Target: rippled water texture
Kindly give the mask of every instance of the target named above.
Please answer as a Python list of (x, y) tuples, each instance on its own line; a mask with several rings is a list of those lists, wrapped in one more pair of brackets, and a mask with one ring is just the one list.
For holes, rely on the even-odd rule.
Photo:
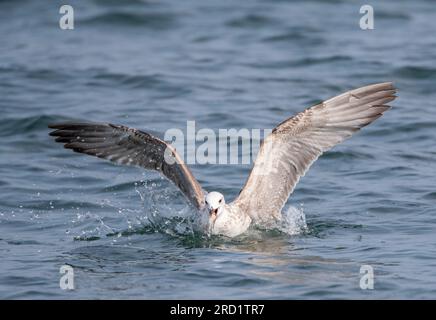
[[(75, 9), (75, 30), (63, 31), (58, 25), (60, 1), (0, 1), (0, 298), (281, 298), (436, 298), (436, 146), (436, 37), (436, 8), (433, 1), (374, 1), (375, 29), (367, 32), (359, 28), (361, 2), (351, 1), (134, 1), (69, 1)], [(89, 120), (119, 123), (162, 134), (169, 128), (186, 128), (186, 120), (195, 120), (198, 128), (270, 128), (289, 116), (321, 100), (364, 84), (394, 80), (399, 94), (393, 109), (372, 125), (319, 159), (299, 184), (288, 203), (287, 215), (301, 232), (292, 236), (277, 230), (253, 230), (237, 239), (206, 238), (189, 231), (189, 209), (174, 187), (154, 173), (119, 166), (64, 150), (48, 136), (47, 123), (66, 120)], [(249, 171), (249, 165), (196, 165), (192, 170), (207, 190), (219, 190), (230, 200), (237, 195)], [(74, 267), (76, 290), (68, 292), (59, 288), (59, 267), (66, 263)], [(361, 290), (359, 269), (364, 263), (373, 266), (375, 274), (374, 290)]]

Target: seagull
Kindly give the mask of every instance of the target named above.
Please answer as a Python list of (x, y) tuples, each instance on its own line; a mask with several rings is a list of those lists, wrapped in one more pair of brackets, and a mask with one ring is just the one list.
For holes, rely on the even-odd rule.
[(378, 118), (391, 107), (387, 104), (396, 98), (396, 90), (391, 82), (384, 82), (361, 87), (344, 93), (313, 106), (278, 124), (262, 143), (250, 174), (239, 194), (233, 202), (227, 204), (221, 192), (206, 192), (172, 145), (146, 132), (124, 126), (107, 123), (98, 123), (76, 122), (52, 124), (48, 127), (55, 130), (49, 134), (56, 137), (55, 141), (63, 144), (67, 149), (109, 160), (118, 164), (135, 166), (158, 171), (178, 187), (187, 199), (198, 211), (200, 229), (210, 235), (220, 235), (233, 238), (245, 232), (252, 224), (265, 225), (281, 219), (281, 211), (299, 180), (320, 156)]

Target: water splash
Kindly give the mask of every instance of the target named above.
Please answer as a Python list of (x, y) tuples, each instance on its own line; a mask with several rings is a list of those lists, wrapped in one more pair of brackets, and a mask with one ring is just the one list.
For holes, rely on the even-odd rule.
[[(196, 245), (201, 244), (205, 241), (209, 243), (212, 237), (201, 233), (198, 229), (198, 214), (186, 201), (177, 189), (170, 184), (166, 179), (153, 177), (145, 175), (142, 180), (134, 183), (134, 188), (139, 197), (134, 200), (139, 200), (141, 204), (139, 208), (134, 209), (124, 208), (119, 204), (115, 204), (110, 200), (105, 200), (104, 205), (115, 206), (125, 225), (121, 228), (113, 226), (98, 215), (88, 211), (84, 214), (78, 212), (77, 217), (73, 222), (87, 223), (85, 220), (95, 220), (86, 230), (82, 230), (81, 234), (75, 237), (76, 240), (84, 240), (88, 241), (100, 239), (105, 236), (113, 238), (115, 243), (117, 238), (143, 234), (160, 233), (191, 242)], [(257, 225), (250, 229), (245, 236), (254, 237), (259, 231), (261, 239), (265, 235), (277, 234), (298, 235), (308, 231), (303, 207), (298, 208), (290, 206), (283, 211), (281, 220), (271, 225)], [(245, 239), (242, 234), (240, 240)]]
[(291, 206), (287, 207), (282, 213), (282, 219), (279, 224), (278, 228), (280, 231), (290, 235), (298, 235), (308, 231), (305, 214), (304, 213), (304, 209), (302, 205), (298, 208)]
[(185, 200), (178, 201), (175, 190), (169, 186), (167, 181), (163, 179), (155, 179), (151, 180), (146, 180), (135, 186), (135, 190), (141, 198), (144, 215), (136, 218), (141, 222), (143, 227), (151, 228), (157, 232), (163, 232), (174, 236), (187, 235), (192, 235), (194, 232), (195, 214), (191, 207), (187, 204)]

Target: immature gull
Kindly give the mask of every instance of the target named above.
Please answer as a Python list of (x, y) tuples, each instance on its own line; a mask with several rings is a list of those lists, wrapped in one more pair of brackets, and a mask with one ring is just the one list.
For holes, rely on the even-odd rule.
[(233, 202), (226, 204), (223, 195), (218, 192), (206, 193), (173, 147), (164, 141), (145, 132), (117, 125), (100, 123), (65, 123), (49, 125), (54, 131), (49, 134), (56, 137), (56, 141), (64, 144), (64, 148), (110, 160), (117, 163), (157, 170), (174, 183), (199, 212), (200, 227), (207, 233), (233, 237), (245, 232), (252, 223), (265, 225), (280, 220), (281, 211), (300, 178), (320, 155), (346, 139), (361, 128), (369, 124), (391, 107), (386, 104), (395, 99), (395, 89), (390, 81), (371, 85), (352, 90), (318, 104), (280, 123), (263, 141), (251, 172), (239, 195)]

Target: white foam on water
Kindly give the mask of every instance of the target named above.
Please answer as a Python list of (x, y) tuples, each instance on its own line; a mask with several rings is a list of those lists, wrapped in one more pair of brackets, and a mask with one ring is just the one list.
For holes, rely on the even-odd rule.
[(303, 206), (299, 208), (294, 207), (290, 206), (283, 210), (282, 215), (282, 219), (279, 225), (279, 230), (290, 235), (297, 235), (307, 231), (306, 217), (304, 213)]

